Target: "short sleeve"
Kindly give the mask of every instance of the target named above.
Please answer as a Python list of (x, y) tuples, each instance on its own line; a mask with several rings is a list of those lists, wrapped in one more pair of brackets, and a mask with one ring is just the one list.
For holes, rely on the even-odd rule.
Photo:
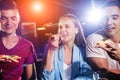
[(107, 53), (105, 53), (107, 52), (102, 49), (100, 48), (95, 48), (95, 46), (97, 43), (98, 42), (104, 39), (100, 34), (94, 34), (96, 33), (92, 34), (91, 35), (87, 37), (86, 42), (86, 57), (95, 57), (106, 58)]
[(28, 47), (29, 52), (28, 50), (28, 55), (25, 61), (25, 64), (30, 64), (34, 63), (37, 59), (36, 53), (34, 48), (32, 44)]

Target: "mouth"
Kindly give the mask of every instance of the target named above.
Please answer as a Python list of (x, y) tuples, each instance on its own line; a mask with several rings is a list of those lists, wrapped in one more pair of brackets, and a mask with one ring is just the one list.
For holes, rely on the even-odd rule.
[(13, 29), (13, 27), (11, 26), (5, 26), (5, 28), (9, 30), (9, 29)]
[(5, 25), (6, 28), (11, 28), (11, 25)]
[(108, 27), (106, 28), (108, 32), (110, 32), (116, 28), (114, 27)]
[(69, 34), (66, 32), (62, 32), (61, 35), (63, 37), (65, 37)]

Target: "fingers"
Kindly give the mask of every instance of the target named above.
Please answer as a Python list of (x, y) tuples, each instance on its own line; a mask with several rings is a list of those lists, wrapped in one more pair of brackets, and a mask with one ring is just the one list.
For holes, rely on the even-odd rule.
[(113, 42), (111, 41), (108, 43), (106, 43), (107, 47), (109, 47), (113, 49), (116, 49), (117, 45)]
[(95, 46), (95, 48), (102, 48), (108, 51), (110, 51), (116, 49), (117, 45), (115, 43), (108, 39), (108, 40), (103, 41), (103, 40), (98, 42)]
[(17, 60), (22, 58), (21, 57), (14, 55), (12, 55), (8, 58), (11, 60), (15, 62), (20, 62)]
[(59, 41), (60, 37), (59, 34), (53, 34), (55, 35), (51, 35), (49, 39), (48, 43), (52, 49), (53, 46), (53, 48), (57, 48), (59, 45)]
[(1, 56), (0, 61), (5, 62), (20, 62), (17, 60), (22, 58), (16, 55), (2, 55), (2, 58)]
[(95, 48), (99, 48), (106, 47), (106, 45), (104, 41), (99, 41), (95, 46)]
[(112, 52), (113, 53), (117, 51), (118, 50), (118, 46), (112, 41), (108, 39), (108, 40), (103, 41), (103, 40), (98, 42), (95, 46), (95, 48), (101, 48), (108, 52)]
[(14, 56), (14, 59), (20, 59), (22, 58), (18, 56)]
[(58, 34), (60, 34), (60, 28), (58, 28)]
[(113, 57), (115, 58), (113, 59), (120, 59), (120, 49), (117, 44), (110, 40), (109, 41), (105, 43), (106, 42), (102, 41), (98, 43), (97, 43), (95, 47), (98, 48), (102, 48), (104, 50)]
[(1, 62), (13, 62), (11, 60), (7, 59), (3, 58), (5, 59), (0, 59)]
[(15, 62), (19, 62), (17, 59), (13, 58), (8, 58), (12, 61)]
[(103, 41), (101, 41), (96, 44), (95, 47), (96, 48), (101, 48), (107, 52), (110, 56), (111, 57), (114, 59), (119, 60), (120, 60), (120, 49), (117, 44), (110, 40), (105, 41), (107, 40)]

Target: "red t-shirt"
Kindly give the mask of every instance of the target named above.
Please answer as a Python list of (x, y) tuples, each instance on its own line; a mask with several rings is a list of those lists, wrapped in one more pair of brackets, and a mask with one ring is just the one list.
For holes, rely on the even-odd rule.
[(33, 46), (32, 43), (20, 37), (19, 36), (19, 40), (16, 46), (11, 49), (9, 49), (5, 48), (3, 44), (1, 38), (0, 41), (0, 56), (1, 54), (8, 55), (16, 55), (21, 57), (22, 58), (17, 60), (19, 60), (18, 64), (17, 62), (0, 62), (0, 69), (2, 69), (2, 76), (3, 80), (19, 80), (20, 76), (21, 77), (23, 70), (24, 63), (25, 64), (32, 64), (35, 60), (36, 56), (35, 58), (35, 51)]

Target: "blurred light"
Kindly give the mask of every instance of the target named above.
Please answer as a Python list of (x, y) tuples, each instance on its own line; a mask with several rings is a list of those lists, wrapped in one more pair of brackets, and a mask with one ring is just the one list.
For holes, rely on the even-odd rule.
[(48, 23), (43, 24), (43, 26), (47, 26), (48, 27), (52, 25), (52, 22), (48, 22)]
[(34, 2), (33, 5), (33, 10), (37, 12), (41, 11), (43, 6), (41, 6), (43, 5), (39, 3), (41, 2)]
[(92, 23), (96, 23), (101, 21), (102, 17), (102, 11), (99, 9), (94, 9), (96, 8), (93, 9), (90, 11), (88, 13), (87, 21)]
[(44, 27), (40, 27), (42, 28), (37, 28), (37, 30), (45, 30), (47, 28)]

